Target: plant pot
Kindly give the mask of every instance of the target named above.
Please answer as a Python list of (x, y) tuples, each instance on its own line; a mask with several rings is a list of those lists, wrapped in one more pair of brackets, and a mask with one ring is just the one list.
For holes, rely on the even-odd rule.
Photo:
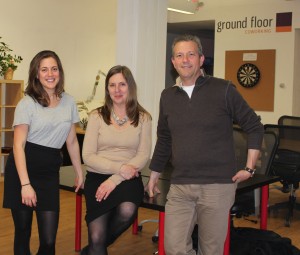
[(8, 68), (4, 75), (4, 79), (7, 80), (12, 80), (13, 79), (13, 75), (14, 71), (12, 68)]

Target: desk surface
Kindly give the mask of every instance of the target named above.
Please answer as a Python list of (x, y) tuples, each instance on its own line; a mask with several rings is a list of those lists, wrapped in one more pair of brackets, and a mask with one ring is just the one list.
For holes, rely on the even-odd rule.
[[(170, 182), (171, 169), (166, 169), (161, 175), (158, 184), (159, 190), (160, 188), (161, 193), (156, 195), (151, 199), (146, 193), (141, 206), (147, 208), (160, 211), (164, 211), (166, 200), (166, 196), (169, 190)], [(251, 178), (238, 184), (237, 191), (235, 191), (239, 194), (247, 192), (263, 186), (269, 184), (279, 181), (280, 179), (279, 177), (260, 175), (262, 174), (256, 174)], [(68, 166), (64, 167), (61, 167), (60, 172), (60, 187), (65, 190), (74, 191), (73, 184), (74, 186), (74, 180), (75, 176), (74, 171), (72, 166)], [(149, 164), (147, 164), (141, 173), (144, 185), (148, 182), (150, 173), (149, 167), (148, 169)], [(84, 175), (85, 173), (85, 168), (83, 164)]]
[[(146, 193), (145, 195), (141, 206), (149, 209), (161, 211), (164, 211), (165, 206), (166, 202), (166, 198), (169, 188), (170, 184), (170, 180), (160, 179), (158, 183), (158, 186), (161, 192), (162, 193), (158, 194), (151, 198)], [(279, 177), (260, 175), (262, 174), (257, 174), (245, 181), (238, 184), (236, 192), (239, 194), (247, 192), (263, 186), (266, 185), (279, 181), (280, 179)], [(144, 184), (149, 180), (149, 177), (145, 176), (142, 176)]]

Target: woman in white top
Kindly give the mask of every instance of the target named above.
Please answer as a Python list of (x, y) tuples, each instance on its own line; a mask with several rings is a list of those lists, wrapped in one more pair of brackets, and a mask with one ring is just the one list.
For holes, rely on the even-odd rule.
[(33, 210), (36, 211), (40, 243), (37, 255), (54, 255), (56, 235), (58, 227), (59, 215), (59, 171), (62, 161), (60, 150), (65, 142), (76, 173), (75, 187), (77, 192), (83, 182), (79, 147), (75, 130), (75, 123), (79, 121), (77, 109), (74, 99), (64, 91), (64, 73), (60, 59), (54, 51), (41, 51), (33, 58), (30, 64), (28, 85), (25, 91), (25, 97), (18, 103), (15, 113), (13, 125), (14, 133), (13, 151), (8, 158), (5, 170), (4, 187), (4, 198), (3, 207), (11, 209), (13, 219), (15, 227), (14, 250), (14, 255), (30, 255), (30, 240)]

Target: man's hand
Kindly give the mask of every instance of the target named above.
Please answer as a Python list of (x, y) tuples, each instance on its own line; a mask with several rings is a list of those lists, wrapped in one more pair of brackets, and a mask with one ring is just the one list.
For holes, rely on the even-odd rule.
[(149, 197), (153, 197), (155, 194), (156, 193), (160, 193), (160, 191), (157, 186), (160, 174), (160, 173), (153, 171), (151, 171), (150, 177), (148, 182), (145, 186), (145, 189), (144, 187), (145, 192), (148, 192), (149, 196)]
[(241, 182), (245, 180), (246, 180), (251, 177), (251, 174), (245, 170), (241, 170), (239, 171), (232, 177), (232, 181), (235, 182)]

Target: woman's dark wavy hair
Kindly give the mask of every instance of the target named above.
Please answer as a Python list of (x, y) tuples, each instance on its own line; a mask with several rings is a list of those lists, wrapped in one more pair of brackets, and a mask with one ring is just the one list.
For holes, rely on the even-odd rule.
[(108, 88), (109, 84), (109, 79), (114, 75), (120, 73), (123, 75), (128, 85), (128, 95), (126, 105), (126, 112), (129, 119), (134, 127), (138, 127), (140, 115), (144, 116), (151, 119), (151, 115), (140, 105), (137, 99), (137, 86), (133, 76), (129, 68), (125, 66), (118, 65), (111, 68), (108, 73), (105, 80), (105, 98), (104, 105), (98, 109), (99, 114), (101, 115), (105, 123), (108, 125), (112, 124), (111, 121), (111, 111), (113, 106), (113, 102), (109, 94)]
[(36, 101), (40, 104), (45, 107), (49, 106), (50, 102), (50, 100), (49, 96), (45, 90), (44, 89), (38, 77), (39, 70), (40, 64), (42, 60), (48, 58), (52, 58), (56, 60), (59, 72), (59, 81), (55, 89), (55, 92), (56, 96), (61, 98), (64, 91), (64, 73), (62, 65), (60, 60), (58, 56), (55, 52), (49, 50), (46, 50), (39, 52), (32, 60), (30, 64), (29, 73), (28, 84), (25, 90), (25, 94), (30, 96)]

